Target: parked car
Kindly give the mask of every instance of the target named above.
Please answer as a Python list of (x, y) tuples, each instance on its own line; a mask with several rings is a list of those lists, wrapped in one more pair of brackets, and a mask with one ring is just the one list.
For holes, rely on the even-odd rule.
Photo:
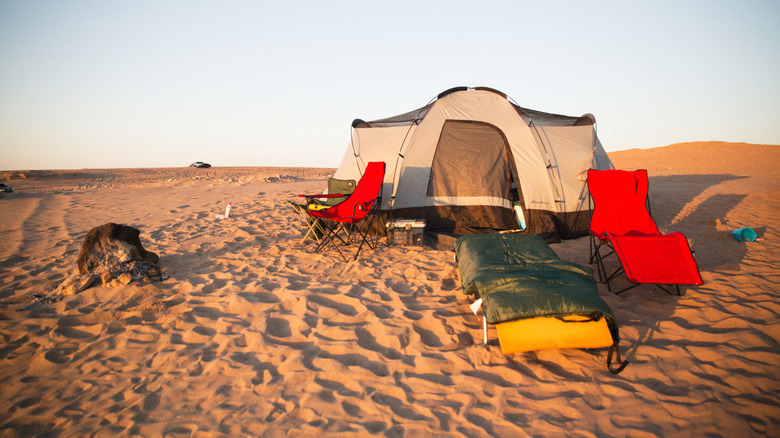
[(10, 187), (2, 183), (0, 183), (0, 192), (13, 192), (14, 190)]
[(208, 163), (197, 161), (195, 162), (194, 162), (189, 165), (190, 167), (201, 168), (209, 168), (212, 166)]

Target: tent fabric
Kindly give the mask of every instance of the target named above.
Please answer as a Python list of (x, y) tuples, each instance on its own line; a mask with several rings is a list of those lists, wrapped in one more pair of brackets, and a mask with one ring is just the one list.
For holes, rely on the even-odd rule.
[(512, 203), (519, 203), (529, 226), (525, 233), (549, 235), (551, 239), (579, 237), (587, 234), (587, 187), (578, 176), (589, 169), (609, 169), (613, 168), (596, 134), (594, 117), (588, 114), (580, 117), (565, 116), (524, 108), (509, 101), (506, 95), (493, 89), (457, 87), (442, 93), (427, 105), (400, 115), (366, 122), (361, 120), (354, 121), (350, 144), (333, 178), (358, 180), (368, 161), (384, 161), (388, 163), (380, 207), (389, 216), (397, 218), (425, 218), (429, 229), (519, 229)]

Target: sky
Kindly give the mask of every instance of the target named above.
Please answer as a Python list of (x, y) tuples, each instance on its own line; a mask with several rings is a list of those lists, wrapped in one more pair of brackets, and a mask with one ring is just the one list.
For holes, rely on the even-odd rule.
[(406, 1), (124, 1), (0, 0), (0, 170), (159, 167), (185, 166), (194, 161), (206, 161), (215, 166), (337, 167), (348, 146), (352, 119), (375, 120), (422, 107), (442, 91), (458, 86), (497, 88), (523, 107), (565, 115), (595, 114), (599, 138), (607, 151), (664, 146), (687, 141), (719, 141), (780, 144), (780, 1), (690, 1)]

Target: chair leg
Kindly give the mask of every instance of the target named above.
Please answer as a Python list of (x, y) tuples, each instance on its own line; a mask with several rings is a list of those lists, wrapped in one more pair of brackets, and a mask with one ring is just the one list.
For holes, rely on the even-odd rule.
[(593, 264), (595, 255), (594, 248), (595, 248), (594, 243), (594, 238), (592, 234), (589, 237), (589, 245), (590, 253), (589, 264)]
[(372, 249), (375, 249), (379, 240), (377, 233), (377, 237), (375, 237), (373, 243), (371, 238), (372, 230), (377, 220), (378, 215), (371, 215), (367, 220), (364, 225), (362, 230), (355, 224), (355, 233), (360, 236), (363, 241)]
[(633, 283), (632, 285), (619, 291), (615, 292), (615, 295), (618, 295), (629, 290), (641, 285), (640, 283)]
[[(323, 222), (323, 228), (327, 230), (314, 252), (317, 253), (324, 251), (330, 244), (334, 247), (345, 262), (347, 262), (351, 256), (353, 261), (357, 259), (364, 245), (366, 245), (370, 248), (375, 249), (379, 238), (372, 242), (370, 233), (379, 215), (375, 214), (369, 214), (362, 223), (362, 227), (355, 223), (329, 221)], [(347, 248), (360, 240), (353, 257)]]
[(601, 261), (599, 250), (600, 250), (600, 243), (595, 242), (595, 237), (591, 234), (589, 238), (590, 255), (588, 263), (591, 265), (596, 264), (596, 270), (599, 277), (599, 282), (603, 282), (603, 278), (602, 273), (603, 267)]
[(300, 243), (304, 243), (307, 239), (313, 239), (317, 244), (321, 243), (321, 238), (326, 234), (326, 230), (324, 229), (320, 220), (312, 217), (307, 213), (306, 206), (304, 205), (297, 204), (289, 200), (288, 202), (294, 210), (302, 219), (306, 227)]
[(327, 233), (323, 226), (320, 220), (316, 218), (311, 218), (308, 224), (308, 228), (301, 241), (301, 242), (305, 242), (306, 239), (310, 239), (315, 240), (318, 244), (321, 243), (322, 237)]
[[(673, 296), (673, 293), (668, 290), (663, 286), (660, 284), (656, 284), (654, 285), (668, 294)], [(678, 296), (681, 296), (681, 291), (679, 283), (674, 285), (667, 285), (670, 286), (674, 286)]]
[[(614, 249), (608, 247), (609, 252), (602, 254), (601, 251), (602, 247), (608, 246), (599, 242), (594, 242), (595, 248), (590, 258), (595, 260), (599, 277), (599, 282), (607, 285), (608, 290), (612, 292), (610, 281), (612, 280), (624, 272), (622, 264), (614, 271), (610, 274), (607, 273), (606, 268), (605, 259), (615, 253)], [(632, 286), (615, 293), (617, 294), (621, 293), (636, 286)]]
[(346, 263), (347, 259), (339, 245), (336, 241), (336, 239), (346, 246), (347, 242), (340, 234), (346, 228), (348, 224), (339, 222), (335, 227), (329, 229), (328, 233), (323, 237), (321, 243), (317, 247), (314, 252), (319, 253), (329, 246), (333, 246)]
[(486, 347), (488, 343), (488, 338), (487, 325), (486, 318), (483, 314), (482, 321), (483, 319), (483, 343)]
[(351, 224), (347, 229), (348, 235), (345, 246), (355, 243), (357, 240), (361, 240), (355, 252), (354, 257), (351, 258), (356, 261), (364, 244), (368, 243), (369, 247), (373, 248), (368, 240), (367, 232), (361, 231), (359, 227), (355, 224)]
[(371, 238), (372, 228), (376, 222), (378, 215), (372, 214), (363, 223), (363, 229), (357, 224), (351, 224), (347, 229), (348, 233), (348, 237), (345, 244), (351, 244), (357, 240), (361, 240), (353, 258), (355, 261), (359, 256), (360, 252), (365, 244), (372, 249), (376, 249), (378, 238), (372, 243)]
[(610, 277), (607, 276), (606, 270), (604, 262), (604, 256), (601, 255), (600, 250), (600, 246), (597, 246), (592, 256), (595, 260), (600, 283), (606, 283), (609, 291), (611, 291), (611, 288), (609, 282)]

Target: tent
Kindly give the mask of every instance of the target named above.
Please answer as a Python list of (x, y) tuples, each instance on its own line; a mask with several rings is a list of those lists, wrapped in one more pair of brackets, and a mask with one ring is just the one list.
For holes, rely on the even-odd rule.
[(596, 135), (595, 118), (589, 114), (578, 117), (558, 115), (524, 108), (510, 101), (505, 93), (489, 88), (456, 87), (443, 92), (425, 106), (400, 115), (368, 122), (358, 119), (352, 122), (351, 142), (333, 178), (358, 180), (369, 161), (387, 162), (380, 209), (390, 218), (425, 219), (429, 230), (447, 230), (456, 234), (466, 234), (491, 230), (516, 230), (522, 228), (519, 211), (527, 224), (522, 232), (540, 235), (549, 241), (586, 235), (588, 228), (588, 196), (585, 178), (588, 169), (609, 169), (613, 167)]

